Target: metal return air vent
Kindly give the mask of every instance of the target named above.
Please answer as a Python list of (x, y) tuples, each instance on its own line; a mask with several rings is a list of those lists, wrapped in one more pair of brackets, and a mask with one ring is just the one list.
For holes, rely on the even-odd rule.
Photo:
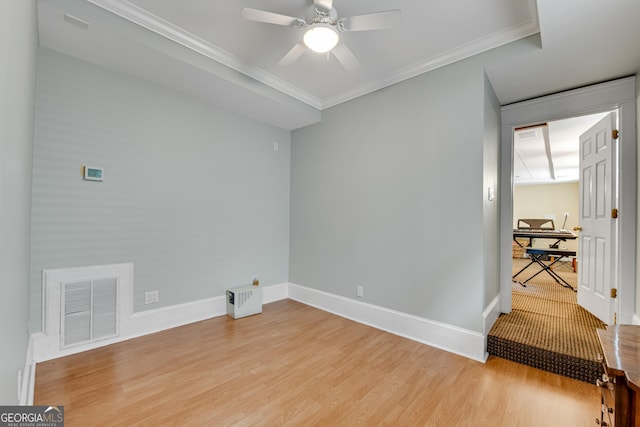
[(68, 283), (62, 284), (62, 291), (61, 348), (77, 345), (117, 336), (118, 332), (118, 278), (107, 278), (105, 279)]

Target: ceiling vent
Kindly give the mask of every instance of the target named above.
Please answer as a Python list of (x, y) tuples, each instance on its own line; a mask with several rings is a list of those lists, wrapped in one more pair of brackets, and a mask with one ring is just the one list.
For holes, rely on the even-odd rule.
[(527, 131), (521, 131), (517, 133), (519, 137), (519, 139), (526, 139), (535, 138), (537, 135), (537, 131), (535, 130), (531, 130)]

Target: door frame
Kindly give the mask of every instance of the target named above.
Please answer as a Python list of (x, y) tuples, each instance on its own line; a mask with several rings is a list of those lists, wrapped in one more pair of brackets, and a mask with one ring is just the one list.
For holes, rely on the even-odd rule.
[(635, 303), (636, 225), (636, 117), (635, 76), (633, 76), (503, 106), (501, 112), (500, 219), (500, 307), (502, 313), (510, 313), (512, 308), (512, 277), (513, 195), (513, 142), (515, 128), (539, 123), (614, 110), (618, 110), (619, 130), (618, 199), (616, 203), (620, 213), (619, 222), (619, 238), (616, 242), (618, 256), (614, 268), (614, 279), (618, 286), (618, 299), (617, 303), (618, 323), (631, 324), (634, 314)]

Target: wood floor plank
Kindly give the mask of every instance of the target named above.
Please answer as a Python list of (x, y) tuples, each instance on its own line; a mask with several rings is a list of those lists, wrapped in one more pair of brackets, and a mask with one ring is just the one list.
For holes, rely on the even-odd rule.
[(595, 386), (493, 357), (483, 364), (357, 323), (290, 300), (264, 305), (263, 314), (236, 320), (223, 316), (74, 355), (37, 364), (35, 405), (65, 405), (65, 426), (203, 426), (493, 426), (584, 426), (594, 424), (599, 408), (599, 391)]

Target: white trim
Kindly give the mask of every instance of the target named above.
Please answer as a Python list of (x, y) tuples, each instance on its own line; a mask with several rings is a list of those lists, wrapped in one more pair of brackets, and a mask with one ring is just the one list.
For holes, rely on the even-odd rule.
[(634, 94), (635, 77), (632, 76), (566, 91), (538, 98), (502, 106), (502, 120), (504, 125), (520, 126), (524, 123), (533, 124), (539, 121), (548, 121), (607, 111), (618, 108), (619, 104), (627, 102), (635, 102)]
[(61, 283), (89, 281), (98, 278), (116, 278), (118, 282), (118, 301), (120, 309), (120, 322), (126, 321), (131, 315), (132, 311), (133, 291), (133, 263), (124, 263), (116, 264), (67, 268), (43, 270), (42, 277), (43, 286), (42, 291), (43, 302), (42, 307), (42, 318), (43, 322), (42, 329), (45, 335), (55, 337), (57, 341), (60, 334), (60, 313)]
[(619, 211), (626, 214), (619, 217), (620, 238), (617, 252), (620, 256), (618, 262), (619, 275), (616, 277), (619, 291), (619, 323), (631, 323), (634, 311), (635, 293), (636, 230), (637, 226), (636, 187), (636, 122), (635, 76), (632, 76), (512, 104), (502, 107), (502, 120), (500, 198), (501, 202), (500, 243), (500, 273), (501, 311), (508, 314), (512, 309), (511, 287), (512, 230), (513, 224), (513, 179), (512, 175), (513, 161), (513, 131), (515, 127), (528, 125), (536, 123), (619, 109), (621, 145), (620, 143), (619, 192)]
[[(489, 303), (489, 304), (483, 312), (483, 321), (484, 343), (484, 348), (487, 349), (488, 348), (487, 341), (489, 333), (491, 329), (497, 320), (501, 313), (500, 293)], [(489, 355), (485, 351), (485, 361)]]
[(33, 405), (35, 382), (35, 362), (33, 357), (34, 341), (34, 335), (30, 335), (25, 360), (25, 364), (21, 380), (20, 388), (19, 405), (26, 406)]
[(321, 110), (337, 105), (397, 83), (454, 63), (529, 36), (539, 33), (539, 28), (536, 22), (526, 20), (504, 30), (491, 34), (455, 48), (431, 58), (421, 61), (396, 71), (392, 74), (379, 78), (367, 84), (356, 87), (332, 98), (322, 101)]
[[(36, 363), (81, 352), (122, 341), (218, 316), (226, 315), (226, 302), (225, 295), (213, 298), (146, 311), (132, 314), (122, 325), (120, 336), (110, 339), (60, 350), (58, 337), (53, 338), (42, 333), (35, 333), (30, 336), (22, 379), (20, 405), (32, 405), (34, 396)], [(281, 284), (263, 287), (263, 302), (264, 304), (288, 298), (288, 283)]]
[(632, 317), (632, 323), (630, 324), (636, 325), (640, 325), (640, 316), (639, 316), (636, 314), (635, 313)]
[[(283, 283), (263, 287), (263, 305), (288, 298), (302, 303), (387, 332), (484, 363), (488, 356), (485, 351), (486, 347), (486, 334), (423, 318), (298, 285), (291, 283)], [(121, 325), (121, 333), (118, 337), (60, 350), (57, 337), (53, 339), (43, 333), (35, 333), (30, 336), (22, 382), (22, 392), (20, 403), (24, 405), (33, 405), (36, 363), (78, 353), (122, 341), (219, 316), (226, 315), (226, 300), (224, 295), (212, 298), (134, 313)], [(495, 297), (483, 314), (485, 329), (489, 330), (499, 312), (499, 297)]]
[(431, 320), (362, 302), (291, 283), (289, 283), (289, 298), (294, 300), (372, 327), (437, 348), (475, 360), (482, 362), (486, 362), (485, 345), (485, 337), (482, 333)]
[[(137, 312), (125, 317), (120, 324), (120, 334), (116, 337), (64, 349), (60, 349), (59, 336), (43, 333), (32, 334), (33, 346), (32, 361), (40, 362), (81, 352), (145, 335), (226, 314), (226, 304), (225, 295), (207, 299), (155, 309)], [(287, 298), (287, 283), (263, 287), (263, 304)]]
[[(486, 361), (485, 347), (486, 332), (482, 333), (439, 322), (378, 306), (290, 283), (262, 287), (264, 304), (288, 298), (394, 334), (479, 361)], [(134, 313), (121, 323), (121, 331), (120, 336), (96, 342), (60, 350), (58, 337), (52, 337), (42, 333), (32, 334), (30, 342), (29, 362), (39, 362), (69, 355), (172, 328), (226, 314), (226, 303), (224, 295), (202, 300)], [(483, 314), (485, 329), (489, 329), (499, 314), (499, 297), (495, 297)]]
[(501, 313), (500, 297), (499, 293), (489, 304), (483, 313), (483, 321), (484, 331), (485, 335), (487, 335)]
[(319, 110), (322, 104), (320, 99), (255, 66), (244, 61), (240, 58), (177, 26), (125, 0), (87, 0), (95, 5), (135, 24), (219, 63), (241, 73), (249, 76), (262, 83)]
[(332, 98), (322, 100), (260, 68), (246, 62), (240, 58), (177, 26), (125, 0), (87, 0), (91, 3), (103, 9), (217, 62), (253, 78), (258, 81), (298, 100), (316, 109), (323, 110), (358, 97), (422, 74), (540, 32), (535, 4), (533, 0), (528, 1), (532, 19), (524, 20), (508, 28), (483, 37), (426, 60), (418, 62), (391, 74)]
[(263, 304), (268, 304), (276, 301), (283, 300), (288, 298), (288, 283), (280, 283), (282, 284), (267, 286), (263, 287)]

